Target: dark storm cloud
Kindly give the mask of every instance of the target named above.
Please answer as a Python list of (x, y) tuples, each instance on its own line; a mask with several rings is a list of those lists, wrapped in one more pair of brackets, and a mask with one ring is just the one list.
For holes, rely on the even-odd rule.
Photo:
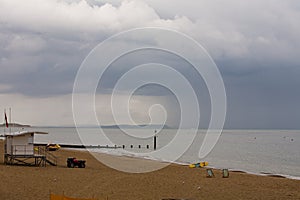
[[(2, 72), (0, 76), (0, 84), (10, 86), (0, 92), (18, 93), (37, 96), (44, 95), (54, 95), (67, 93), (71, 93), (76, 73), (80, 65), (89, 52), (99, 43), (114, 33), (123, 30), (152, 23), (160, 22), (160, 19), (153, 9), (143, 2), (134, 2), (129, 1), (115, 6), (98, 2), (72, 1), (45, 1), (41, 2), (32, 0), (22, 4), (17, 1), (0, 1), (1, 16), (0, 21), (0, 51), (1, 55), (0, 66)], [(14, 8), (14, 12), (9, 12)]]
[(55, 38), (50, 38), (43, 35), (31, 34), (22, 32), (16, 33), (9, 33), (10, 40), (2, 40), (2, 42), (7, 44), (0, 50), (2, 55), (1, 64), (2, 73), (0, 75), (0, 84), (11, 85), (10, 90), (5, 92), (37, 96), (44, 95), (51, 95), (71, 93), (75, 75), (82, 61), (87, 53), (91, 48), (88, 44), (77, 41), (68, 41)]
[[(228, 111), (226, 127), (231, 128), (300, 128), (299, 86), (300, 66), (299, 54), (300, 50), (300, 28), (299, 24), (300, 16), (300, 3), (296, 1), (258, 1), (217, 0), (209, 1), (175, 1), (168, 0), (163, 3), (157, 0), (145, 1), (107, 1), (103, 0), (75, 1), (39, 1), (31, 0), (22, 2), (11, 0), (2, 0), (0, 6), (0, 94), (22, 94), (33, 97), (38, 96), (53, 96), (71, 93), (75, 77), (81, 63), (88, 53), (100, 42), (115, 33), (132, 28), (146, 26), (155, 26), (174, 29), (187, 34), (203, 44), (217, 64), (223, 77), (228, 97)], [(148, 61), (167, 64), (178, 70), (190, 80), (202, 104), (204, 120), (206, 125), (209, 118), (209, 101), (206, 88), (189, 64), (173, 56), (159, 52), (144, 55), (140, 52), (135, 55), (131, 55), (114, 63), (103, 81), (103, 92), (110, 91), (123, 70)], [(156, 96), (169, 94), (166, 90), (155, 87), (145, 87), (138, 91), (138, 95)], [(125, 41), (130, 45), (130, 41)]]
[(241, 66), (241, 63), (227, 61), (220, 64), (226, 89), (228, 101), (228, 109), (226, 127), (229, 128), (235, 127), (236, 128), (263, 128), (295, 129), (299, 129), (300, 109), (299, 105), (300, 97), (299, 89), (300, 81), (299, 77), (300, 73), (300, 66), (284, 65), (274, 63), (270, 66), (267, 67), (254, 62), (242, 63), (245, 65), (250, 65), (249, 67), (243, 70), (235, 70), (237, 66), (235, 65)]

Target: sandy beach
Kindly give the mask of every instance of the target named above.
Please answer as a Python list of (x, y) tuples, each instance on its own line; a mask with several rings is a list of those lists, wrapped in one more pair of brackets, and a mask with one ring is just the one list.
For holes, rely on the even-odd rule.
[[(0, 188), (0, 199), (49, 199), (50, 192), (57, 194), (65, 194), (66, 196), (80, 198), (90, 198), (92, 197), (100, 199), (119, 200), (124, 199), (132, 200), (139, 199), (148, 200), (161, 199), (268, 199), (300, 199), (300, 181), (277, 177), (256, 176), (240, 172), (230, 172), (230, 178), (222, 178), (221, 171), (215, 170), (215, 178), (206, 178), (206, 169), (194, 168), (173, 164), (157, 171), (146, 173), (127, 173), (118, 171), (110, 168), (104, 165), (87, 152), (61, 149), (53, 153), (58, 157), (58, 166), (37, 167), (19, 166), (13, 166), (3, 165), (3, 155), (0, 161), (0, 175), (1, 179)], [(71, 156), (87, 160), (86, 168), (66, 168), (66, 159)], [(102, 155), (113, 161), (119, 161), (124, 163), (124, 166), (132, 164), (136, 164), (137, 160), (125, 157), (121, 157)], [(158, 164), (155, 161), (143, 160), (137, 161), (145, 165)], [(1, 141), (0, 150), (2, 156), (3, 154), (3, 141)]]

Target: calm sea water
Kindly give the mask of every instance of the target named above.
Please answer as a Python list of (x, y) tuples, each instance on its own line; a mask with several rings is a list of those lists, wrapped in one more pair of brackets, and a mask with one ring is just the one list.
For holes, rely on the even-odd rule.
[[(211, 167), (220, 168), (227, 168), (235, 170), (240, 170), (257, 174), (267, 173), (283, 175), (292, 178), (300, 179), (300, 130), (224, 130), (214, 148), (207, 157), (201, 160), (197, 156), (205, 134), (205, 130), (199, 130), (193, 143), (190, 147), (176, 162), (184, 164), (195, 163), (201, 161), (208, 161)], [(153, 151), (153, 140), (154, 130), (150, 129), (127, 129), (131, 135), (127, 135), (118, 129), (104, 129), (106, 138), (101, 135), (99, 128), (80, 128), (80, 133), (84, 135), (84, 144), (97, 145), (107, 145), (109, 140), (114, 144), (120, 146), (125, 145), (125, 150), (121, 149), (93, 149), (93, 151), (103, 152), (111, 154), (122, 155), (137, 156), (160, 160), (162, 158), (154, 157), (148, 157), (147, 154), (140, 154), (141, 152), (145, 153)], [(83, 144), (75, 128), (36, 128), (33, 130), (47, 131), (49, 135), (36, 135), (35, 142), (44, 143), (77, 144)], [(163, 148), (174, 138), (177, 130), (169, 129), (165, 129), (157, 134), (157, 149)], [(191, 134), (191, 130), (185, 130), (181, 133), (188, 139), (189, 134)], [(146, 148), (149, 144), (149, 149)], [(179, 141), (178, 146), (181, 145)], [(171, 154), (174, 152), (168, 152)]]

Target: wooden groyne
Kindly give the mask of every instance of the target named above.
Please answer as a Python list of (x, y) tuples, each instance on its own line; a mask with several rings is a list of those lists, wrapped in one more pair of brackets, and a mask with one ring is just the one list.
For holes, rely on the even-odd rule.
[[(142, 149), (140, 148), (146, 149), (150, 149), (151, 147), (151, 146), (147, 144), (148, 145), (126, 145), (128, 146), (124, 145), (119, 146), (117, 145), (110, 146), (108, 145), (91, 145), (73, 144), (59, 144), (61, 148), (68, 148), (87, 149), (93, 149), (91, 148), (98, 149), (102, 148), (111, 149), (116, 149), (120, 148), (125, 149)], [(34, 143), (34, 146), (45, 146), (48, 144), (44, 143)], [(156, 148), (155, 145), (154, 148)]]
[[(78, 149), (87, 148), (109, 148), (111, 149), (122, 148), (122, 146), (118, 146), (116, 145), (112, 146), (106, 145), (89, 145), (73, 144), (58, 144), (63, 148), (80, 148)], [(48, 144), (42, 143), (34, 143), (35, 146), (45, 146)]]
[[(121, 148), (125, 149), (126, 147), (129, 148), (133, 149), (134, 148), (140, 148), (138, 149), (144, 148), (149, 149), (150, 147), (150, 145), (148, 144), (144, 145), (138, 144), (139, 145), (134, 145), (132, 144), (127, 146), (125, 145), (111, 145), (113, 146), (107, 145), (92, 145), (74, 144), (58, 144), (63, 148), (76, 148), (81, 149), (86, 148), (84, 149), (93, 148), (99, 148), (114, 149)], [(157, 146), (157, 136), (154, 136), (153, 141), (153, 149), (156, 150)], [(35, 146), (45, 146), (48, 144), (44, 143), (34, 143)]]

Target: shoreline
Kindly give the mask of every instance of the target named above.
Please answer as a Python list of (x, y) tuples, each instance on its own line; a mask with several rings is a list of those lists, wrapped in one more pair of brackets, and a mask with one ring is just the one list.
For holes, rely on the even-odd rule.
[[(0, 199), (16, 200), (19, 199), (49, 199), (49, 192), (60, 195), (64, 194), (69, 197), (78, 198), (91, 198), (115, 200), (140, 200), (185, 199), (196, 200), (205, 198), (209, 200), (216, 199), (283, 199), (293, 200), (300, 199), (300, 181), (284, 178), (260, 176), (248, 174), (241, 172), (230, 172), (229, 178), (222, 178), (222, 174), (220, 170), (214, 169), (215, 178), (206, 178), (206, 168), (189, 168), (189, 166), (176, 164), (171, 164), (161, 169), (147, 173), (127, 173), (110, 168), (96, 160), (88, 151), (61, 149), (52, 153), (58, 157), (58, 166), (35, 167), (4, 165), (2, 156), (0, 159), (0, 175), (2, 182), (0, 189)], [(113, 162), (116, 161), (126, 168), (139, 163), (141, 168), (150, 165), (155, 165), (159, 162), (157, 161), (121, 156), (108, 155), (103, 153), (100, 155)], [(65, 160), (69, 157), (73, 157), (86, 160), (86, 168), (67, 168)], [(0, 153), (3, 154), (3, 142), (0, 140)]]
[[(111, 146), (113, 147), (107, 147), (105, 146), (101, 147), (97, 146), (93, 147), (86, 146), (88, 147), (83, 147), (83, 145), (78, 145), (66, 144), (64, 147), (64, 144), (62, 148), (63, 150), (72, 151), (81, 151), (91, 153), (104, 154), (109, 156), (124, 157), (137, 159), (141, 159), (150, 161), (163, 163), (166, 164), (173, 164), (183, 166), (187, 166), (192, 163), (176, 162), (171, 162), (167, 160), (161, 160), (153, 158), (147, 157), (141, 157), (134, 155), (134, 153), (130, 155), (128, 154), (117, 154), (106, 152), (97, 152), (89, 151), (89, 149), (98, 149), (96, 148), (105, 149), (111, 149), (122, 148), (118, 146), (117, 147)], [(236, 172), (259, 176), (268, 177), (272, 177), (285, 178), (293, 180), (300, 180), (300, 176), (276, 173), (264, 172), (255, 172), (237, 168), (229, 168), (227, 169), (231, 172)], [(212, 166), (209, 164), (208, 168), (211, 168), (216, 170), (220, 170), (224, 169), (222, 167), (218, 167)], [(4, 139), (4, 137), (0, 137), (0, 142), (1, 144)], [(37, 143), (39, 144), (34, 144), (37, 145), (47, 145), (42, 143)], [(81, 146), (79, 147), (68, 147), (66, 146)]]
[[(95, 152), (91, 151), (91, 153), (88, 149), (68, 148), (64, 148), (62, 149), (73, 151), (84, 151), (89, 153), (102, 154), (109, 155), (107, 156), (124, 157), (138, 159), (146, 160), (149, 161), (158, 162), (171, 165), (172, 164), (177, 165), (184, 166), (188, 167), (191, 163), (177, 162), (172, 162), (165, 160), (161, 160), (153, 158), (147, 157), (143, 157), (135, 156), (134, 154), (130, 155), (124, 154), (112, 154), (108, 152)], [(228, 168), (229, 172), (234, 172), (243, 173), (247, 174), (252, 175), (267, 177), (274, 177), (283, 178), (300, 181), (300, 177), (291, 175), (282, 174), (263, 172), (254, 172), (241, 169), (232, 168)], [(212, 166), (211, 167), (210, 162), (208, 166), (203, 168), (204, 169), (209, 168), (217, 170), (221, 170), (224, 168)]]

